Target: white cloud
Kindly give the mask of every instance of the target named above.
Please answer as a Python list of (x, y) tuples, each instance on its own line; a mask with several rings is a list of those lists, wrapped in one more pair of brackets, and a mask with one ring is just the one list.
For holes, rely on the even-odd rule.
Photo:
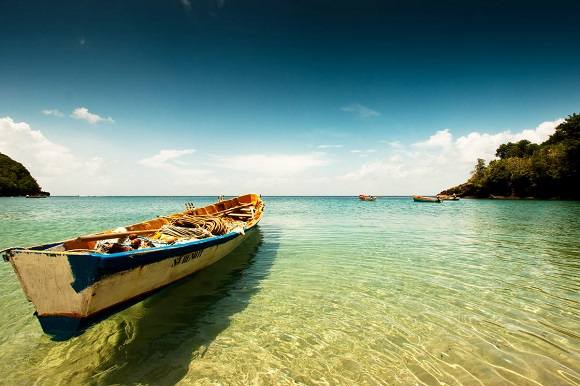
[(367, 157), (371, 154), (376, 152), (376, 150), (374, 149), (365, 149), (367, 150), (353, 149), (355, 150), (350, 150), (351, 153), (356, 154), (360, 157)]
[(287, 154), (257, 154), (230, 156), (219, 158), (220, 167), (241, 171), (251, 171), (251, 173), (256, 173), (265, 175), (278, 176), (296, 175), (311, 169), (328, 165), (330, 162), (325, 158), (323, 153), (311, 153), (307, 154), (295, 154), (291, 155)]
[(85, 107), (79, 107), (74, 110), (70, 116), (73, 118), (87, 121), (91, 124), (96, 124), (101, 122), (114, 123), (114, 120), (110, 117), (104, 118), (96, 114), (92, 113)]
[[(329, 144), (316, 146), (314, 151), (295, 154), (266, 153), (201, 155), (189, 146), (179, 149), (167, 149), (146, 153), (139, 153), (139, 146), (134, 146), (135, 152), (124, 152), (126, 143), (113, 138), (90, 139), (98, 141), (93, 147), (82, 146), (87, 142), (82, 136), (76, 138), (66, 137), (66, 146), (38, 130), (33, 130), (26, 122), (16, 122), (8, 117), (0, 118), (0, 151), (24, 164), (43, 187), (54, 194), (160, 194), (175, 195), (259, 192), (265, 194), (356, 194), (362, 192), (373, 194), (432, 194), (466, 180), (477, 158), (482, 157), (488, 160), (494, 157), (496, 148), (502, 143), (524, 139), (542, 143), (562, 120), (541, 123), (538, 127), (515, 132), (501, 131), (493, 133), (473, 132), (455, 137), (450, 129), (440, 130), (413, 144), (389, 141), (380, 151), (363, 147), (351, 150), (345, 142), (346, 151), (323, 153), (324, 149), (335, 149), (343, 145)], [(91, 154), (91, 148), (99, 149), (100, 154)], [(348, 157), (333, 157), (333, 153)], [(367, 147), (374, 146), (371, 138)], [(367, 156), (373, 158), (362, 159), (358, 156)], [(119, 161), (112, 160), (121, 157)]]
[(401, 161), (401, 157), (397, 155), (394, 155), (386, 159), (368, 162), (364, 164), (358, 169), (341, 176), (338, 178), (344, 180), (361, 180), (368, 177), (373, 178), (377, 176), (383, 176), (387, 175), (391, 178), (398, 178), (405, 177), (408, 173), (405, 169)]
[(376, 149), (365, 149), (367, 150), (353, 149), (355, 150), (350, 150), (351, 153), (359, 154), (362, 153), (375, 153), (376, 151)]
[(380, 113), (374, 110), (362, 105), (358, 103), (352, 103), (352, 104), (345, 106), (341, 108), (342, 111), (349, 112), (353, 113), (357, 115), (361, 118), (366, 118), (375, 117), (380, 115)]
[(51, 141), (40, 131), (34, 130), (25, 122), (15, 122), (11, 117), (2, 117), (0, 121), (0, 151), (19, 162), (25, 165), (43, 188), (52, 192), (78, 192), (94, 183), (103, 184), (107, 182), (103, 168), (104, 160), (99, 157), (94, 157), (87, 160), (74, 154), (68, 147)]
[(526, 129), (512, 134), (510, 130), (494, 134), (473, 132), (455, 139), (454, 145), (462, 161), (467, 162), (473, 162), (478, 158), (483, 158), (489, 161), (495, 157), (495, 152), (499, 145), (509, 142), (516, 142), (525, 139), (535, 143), (540, 143), (548, 139), (549, 136), (554, 133), (556, 127), (560, 124), (564, 122), (564, 119), (543, 122), (534, 129)]
[(0, 118), (0, 151), (28, 167), (33, 175), (48, 176), (62, 175), (70, 171), (75, 160), (70, 150), (64, 146), (49, 141), (40, 131), (34, 130), (25, 122), (15, 122), (11, 117)]
[(215, 184), (216, 180), (207, 178), (213, 173), (206, 168), (193, 167), (191, 164), (180, 159), (181, 157), (195, 153), (194, 149), (165, 149), (152, 156), (139, 160), (138, 163), (149, 168), (161, 171), (167, 176), (173, 179), (175, 184), (180, 185), (189, 185), (199, 183), (199, 179), (205, 178), (204, 183), (210, 182)]
[(166, 150), (161, 150), (160, 152), (153, 156), (140, 160), (139, 163), (146, 166), (153, 167), (157, 167), (170, 163), (169, 161), (171, 161), (188, 154), (192, 154), (196, 151), (193, 149), (185, 149), (181, 150), (171, 149)]
[(423, 142), (415, 143), (413, 146), (417, 148), (430, 149), (442, 148), (444, 149), (449, 147), (452, 145), (453, 137), (448, 128), (437, 132), (429, 137), (429, 139)]
[(316, 147), (319, 149), (326, 149), (337, 148), (341, 148), (344, 146), (342, 145), (337, 145), (327, 144), (323, 144)]
[(57, 109), (45, 109), (40, 112), (45, 115), (50, 115), (58, 117), (62, 117), (65, 115)]
[(357, 169), (340, 176), (338, 181), (356, 181), (368, 191), (374, 190), (380, 193), (399, 194), (408, 194), (413, 192), (431, 194), (466, 180), (477, 158), (483, 158), (488, 161), (494, 158), (496, 149), (501, 143), (514, 142), (525, 139), (538, 143), (545, 141), (564, 120), (559, 119), (554, 121), (543, 122), (534, 129), (527, 129), (514, 133), (507, 131), (492, 134), (475, 132), (455, 138), (449, 129), (439, 130), (424, 141), (405, 146), (397, 142), (392, 148), (393, 155), (381, 160), (374, 160), (364, 164)]
[(382, 141), (380, 142), (385, 143), (390, 147), (395, 149), (399, 149), (403, 147), (402, 143), (399, 141)]

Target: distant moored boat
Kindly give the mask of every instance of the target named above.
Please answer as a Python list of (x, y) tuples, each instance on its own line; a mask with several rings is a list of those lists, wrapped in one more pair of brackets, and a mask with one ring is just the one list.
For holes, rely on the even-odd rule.
[(46, 192), (41, 192), (37, 194), (27, 195), (24, 197), (28, 198), (46, 198), (50, 196), (50, 193)]
[(247, 194), (200, 208), (187, 208), (182, 212), (160, 217), (125, 227), (63, 241), (26, 248), (18, 247), (0, 251), (6, 261), (11, 263), (26, 296), (35, 306), (37, 316), (44, 331), (49, 334), (61, 339), (75, 335), (92, 322), (140, 300), (157, 290), (206, 267), (218, 261), (239, 246), (261, 219), (264, 207), (261, 197), (256, 194)]
[(458, 201), (461, 199), (454, 194), (452, 195), (438, 195), (436, 196), (439, 200), (444, 201)]
[(376, 196), (361, 194), (358, 196), (359, 200), (366, 201), (374, 201), (376, 200)]
[(438, 198), (434, 197), (420, 196), (414, 195), (413, 197), (413, 201), (418, 202), (440, 203), (441, 203), (441, 200)]

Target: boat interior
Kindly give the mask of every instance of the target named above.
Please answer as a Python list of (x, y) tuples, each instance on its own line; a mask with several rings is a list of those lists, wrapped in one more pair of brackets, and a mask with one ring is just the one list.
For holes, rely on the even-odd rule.
[(45, 249), (62, 252), (84, 252), (111, 253), (124, 252), (132, 250), (159, 247), (222, 235), (235, 231), (242, 232), (246, 229), (250, 228), (260, 220), (264, 206), (260, 196), (256, 194), (248, 194), (225, 200), (220, 197), (220, 201), (204, 207), (196, 208), (191, 203), (187, 203), (184, 211), (165, 216), (161, 216), (147, 221), (99, 233), (81, 236), (57, 244)]

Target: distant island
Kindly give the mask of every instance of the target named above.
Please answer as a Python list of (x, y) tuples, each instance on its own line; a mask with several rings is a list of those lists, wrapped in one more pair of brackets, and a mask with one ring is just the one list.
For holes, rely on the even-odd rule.
[(579, 182), (580, 156), (580, 115), (574, 113), (555, 129), (555, 133), (547, 140), (539, 145), (526, 140), (500, 145), (496, 152), (497, 159), (493, 160), (487, 165), (484, 159), (478, 159), (471, 176), (467, 182), (443, 191), (441, 195), (456, 195), (462, 197), (487, 198), (544, 198), (580, 199)]
[(29, 171), (20, 163), (1, 153), (0, 154), (0, 196), (49, 196), (50, 193), (42, 191), (36, 180), (32, 177)]

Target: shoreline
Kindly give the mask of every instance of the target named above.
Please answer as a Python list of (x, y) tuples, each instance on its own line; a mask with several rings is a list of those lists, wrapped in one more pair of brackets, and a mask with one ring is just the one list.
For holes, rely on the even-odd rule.
[(580, 201), (580, 200), (574, 199), (554, 197), (545, 198), (533, 197), (528, 197), (506, 196), (492, 196), (486, 197), (469, 196), (459, 197), (462, 199), (488, 200), (501, 200), (524, 201)]

